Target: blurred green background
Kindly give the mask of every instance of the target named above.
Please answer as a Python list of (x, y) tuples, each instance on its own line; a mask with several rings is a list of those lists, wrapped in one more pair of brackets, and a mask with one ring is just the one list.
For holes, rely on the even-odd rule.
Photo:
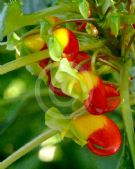
[[(37, 77), (31, 75), (25, 68), (21, 68), (21, 69), (8, 73), (4, 75), (0, 76), (0, 159), (1, 161), (18, 149), (26, 143), (46, 129), (44, 122), (44, 112), (39, 105), (35, 97), (35, 85)], [(110, 157), (99, 157), (93, 154), (85, 147), (82, 148), (70, 140), (65, 138), (61, 143), (58, 136), (38, 147), (19, 160), (9, 167), (9, 169), (70, 169), (68, 168), (75, 169), (132, 169), (130, 158), (126, 143), (127, 142), (125, 137), (123, 134), (123, 144), (120, 151), (117, 154)], [(24, 11), (28, 13), (39, 10), (51, 5), (55, 1), (45, 0), (24, 0)], [(0, 64), (3, 64), (14, 59), (15, 59), (15, 53), (10, 51), (6, 51), (5, 47), (1, 45), (0, 50)], [(48, 107), (54, 106), (53, 104), (46, 87), (43, 83), (41, 86), (41, 93), (42, 99)], [(65, 107), (57, 106), (65, 113), (70, 111), (70, 107)], [(52, 142), (55, 143), (52, 146)], [(4, 2), (8, 2), (7, 0)]]

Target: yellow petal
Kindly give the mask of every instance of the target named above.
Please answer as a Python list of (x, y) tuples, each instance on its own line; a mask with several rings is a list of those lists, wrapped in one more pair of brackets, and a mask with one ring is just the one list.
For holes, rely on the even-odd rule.
[(34, 51), (40, 51), (43, 47), (45, 43), (43, 39), (41, 38), (40, 34), (33, 34), (24, 38), (24, 44), (30, 49)]
[(80, 134), (87, 140), (89, 136), (92, 133), (100, 128), (103, 128), (106, 124), (106, 120), (105, 116), (101, 115), (92, 115), (88, 113), (85, 114), (80, 116), (75, 119), (72, 120), (72, 123), (74, 127), (79, 133)]
[(68, 44), (69, 42), (69, 34), (67, 29), (65, 28), (58, 28), (60, 29), (56, 29), (53, 33), (53, 34), (59, 42), (64, 49)]

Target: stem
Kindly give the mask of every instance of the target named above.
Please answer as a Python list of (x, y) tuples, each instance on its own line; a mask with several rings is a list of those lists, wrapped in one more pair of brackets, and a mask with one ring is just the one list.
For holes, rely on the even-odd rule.
[[(94, 18), (90, 18), (86, 19), (72, 19), (66, 20), (60, 23), (56, 24), (53, 28), (53, 30), (54, 30), (61, 25), (64, 24), (72, 22), (79, 22), (77, 21), (81, 22), (85, 22), (83, 23), (88, 22), (95, 22), (97, 20)], [(88, 33), (83, 33), (86, 35)], [(78, 31), (78, 33), (79, 33), (79, 32)]]
[[(3, 65), (0, 65), (0, 75), (2, 75), (9, 72), (17, 69), (22, 67), (33, 63), (43, 59), (49, 58), (49, 54), (48, 50), (43, 50), (45, 51), (42, 51), (34, 53), (28, 55), (15, 60), (9, 62)], [(114, 65), (110, 63), (110, 65), (108, 61), (99, 57), (100, 58), (99, 60), (104, 63), (107, 64), (112, 67), (116, 69), (116, 71), (119, 67), (120, 69), (120, 65), (118, 62), (116, 67), (115, 65)], [(81, 51), (84, 51), (89, 48), (85, 47), (87, 48), (83, 47), (85, 48), (81, 49)], [(111, 59), (110, 62), (114, 63), (111, 58), (111, 55), (109, 58)]]
[(0, 169), (4, 169), (11, 165), (13, 163), (20, 158), (29, 152), (34, 148), (44, 141), (53, 136), (58, 133), (56, 132), (58, 131), (51, 130), (47, 130), (49, 131), (46, 131), (38, 136), (30, 142), (25, 145), (10, 156), (2, 162), (0, 164)]
[(133, 95), (131, 95), (130, 98), (130, 105), (135, 105), (135, 96)]
[(125, 129), (129, 144), (131, 155), (134, 167), (135, 169), (135, 139), (134, 141), (135, 136), (134, 131), (134, 127), (132, 113), (130, 107), (129, 90), (129, 79), (128, 81), (129, 75), (129, 71), (131, 64), (131, 60), (128, 60), (123, 66), (121, 70), (120, 78), (121, 76), (120, 83), (120, 90), (122, 105), (121, 103), (122, 115)]
[(84, 114), (85, 112), (86, 114), (86, 110), (85, 106), (83, 106), (77, 110), (70, 115), (70, 118), (74, 119)]
[(48, 50), (43, 50), (45, 51), (42, 51), (28, 55), (12, 61), (5, 64), (1, 66), (0, 67), (0, 75), (4, 74), (13, 70), (15, 70), (22, 67), (26, 65), (28, 65), (32, 63), (36, 62), (40, 60), (48, 58), (49, 56)]
[[(100, 49), (96, 50), (92, 56), (91, 62), (92, 68), (91, 68), (93, 72), (96, 72), (96, 62), (97, 58), (100, 62), (102, 62), (111, 67), (117, 71), (119, 72), (121, 66), (118, 61), (119, 61), (117, 58), (117, 57), (111, 55), (109, 51), (107, 51), (107, 49), (98, 48)], [(102, 53), (102, 55), (98, 55), (101, 53)]]
[(17, 17), (19, 18), (12, 18), (12, 23), (11, 25), (11, 20), (7, 21), (6, 24), (5, 28), (4, 35), (7, 35), (12, 32), (22, 27), (26, 26), (33, 25), (37, 24), (41, 22), (41, 20), (46, 19), (47, 16), (49, 16), (57, 14), (64, 12), (76, 12), (78, 11), (77, 4), (76, 6), (73, 2), (71, 5), (65, 4), (55, 6), (47, 8), (39, 12), (33, 13), (34, 14), (21, 15)]

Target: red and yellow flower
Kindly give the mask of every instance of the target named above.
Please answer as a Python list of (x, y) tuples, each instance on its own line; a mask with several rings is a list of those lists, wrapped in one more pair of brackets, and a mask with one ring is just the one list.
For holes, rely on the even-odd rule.
[(73, 32), (66, 28), (58, 28), (60, 29), (56, 29), (53, 33), (53, 35), (58, 41), (62, 47), (63, 49), (63, 57), (65, 57), (70, 61), (72, 61), (77, 55), (79, 51), (79, 46), (78, 41), (76, 37), (73, 33)]
[(76, 118), (72, 120), (72, 124), (75, 130), (77, 131), (81, 138), (87, 140), (87, 147), (94, 153), (101, 156), (106, 156), (111, 155), (115, 153), (119, 150), (121, 143), (121, 135), (119, 129), (115, 123), (104, 115), (98, 115), (98, 116), (87, 113), (86, 114), (79, 116)]

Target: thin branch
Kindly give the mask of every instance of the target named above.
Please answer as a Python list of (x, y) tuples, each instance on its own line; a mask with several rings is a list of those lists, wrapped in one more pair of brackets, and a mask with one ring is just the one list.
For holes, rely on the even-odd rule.
[(25, 145), (10, 156), (2, 162), (0, 164), (0, 169), (5, 169), (17, 160), (29, 152), (34, 148), (36, 147), (44, 141), (57, 134), (58, 132), (53, 130), (50, 130), (46, 131), (38, 136), (30, 142)]
[(20, 58), (12, 61), (0, 66), (0, 75), (4, 74), (17, 69), (22, 67), (33, 63), (38, 61), (49, 57), (49, 55), (48, 50), (43, 50), (45, 51), (41, 51), (36, 53), (30, 54), (26, 56)]

